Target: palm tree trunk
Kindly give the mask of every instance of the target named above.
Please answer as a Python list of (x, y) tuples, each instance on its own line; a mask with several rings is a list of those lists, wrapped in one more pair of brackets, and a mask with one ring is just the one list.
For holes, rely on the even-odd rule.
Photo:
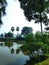
[(43, 31), (42, 26), (42, 22), (40, 22), (41, 30), (42, 40), (43, 42)]
[(42, 21), (41, 12), (40, 14), (40, 20), (41, 32), (42, 36), (43, 34), (42, 25)]
[(43, 33), (42, 26), (42, 22), (40, 22), (41, 30), (42, 35)]

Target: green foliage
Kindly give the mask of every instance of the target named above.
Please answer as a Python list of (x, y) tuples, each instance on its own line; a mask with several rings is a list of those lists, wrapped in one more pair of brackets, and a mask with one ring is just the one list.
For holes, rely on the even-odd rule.
[(36, 42), (36, 47), (37, 45), (39, 49), (40, 47), (44, 53), (47, 53), (49, 50), (49, 46), (48, 45), (43, 43), (44, 42)]
[(42, 36), (41, 32), (37, 31), (35, 35), (35, 42), (42, 42)]
[(45, 34), (43, 34), (42, 39), (43, 43), (47, 43), (48, 41), (48, 36), (45, 32)]
[(48, 18), (46, 13), (49, 13), (48, 10), (49, 12), (49, 0), (19, 0), (20, 4), (20, 7), (24, 10), (24, 14), (27, 20), (30, 21), (33, 19), (34, 21), (35, 19), (35, 23), (40, 23), (41, 27), (41, 33), (42, 31), (42, 23), (47, 24), (48, 24)]
[(36, 32), (35, 37), (35, 42), (43, 42), (45, 44), (49, 45), (49, 40), (47, 39), (49, 39), (47, 34), (45, 32), (42, 36), (41, 32)]
[(4, 16), (6, 13), (5, 11), (7, 9), (5, 9), (7, 4), (6, 0), (0, 0), (0, 26), (3, 22), (2, 21), (2, 17), (1, 19), (2, 15)]
[(14, 49), (13, 48), (10, 50), (12, 55), (14, 53)]
[(47, 40), (47, 44), (49, 47), (49, 37)]
[(49, 65), (49, 58), (44, 61), (39, 63), (34, 64), (37, 65)]
[(44, 35), (43, 33), (43, 37), (41, 33), (42, 32), (36, 32), (36, 34), (34, 36), (33, 33), (27, 34), (25, 40), (25, 42), (21, 48), (23, 51), (29, 50), (29, 53), (31, 53), (35, 51), (38, 51), (40, 48), (43, 52), (43, 54), (48, 53), (49, 53), (49, 47), (47, 39), (48, 41), (48, 37), (46, 33)]
[(31, 53), (33, 52), (34, 54), (34, 51), (37, 51), (37, 53), (40, 48), (43, 52), (43, 54), (48, 53), (49, 51), (49, 46), (48, 45), (43, 43), (44, 42), (38, 42), (34, 43), (29, 43), (31, 44), (27, 43), (23, 44), (24, 45), (19, 48), (23, 51), (24, 51), (28, 50), (30, 54)]
[(33, 33), (29, 33), (31, 34), (27, 34), (25, 38), (26, 43), (33, 43), (34, 42)]
[(5, 46), (9, 47), (9, 49), (12, 45), (13, 47), (13, 42), (11, 41), (5, 41)]
[(17, 26), (16, 31), (19, 31), (19, 27), (18, 28)]
[(32, 31), (33, 31), (31, 27), (23, 27), (21, 34), (22, 35), (25, 37), (27, 34), (32, 33)]
[(14, 27), (11, 27), (11, 31), (13, 32), (15, 30)]
[(5, 33), (5, 38), (8, 38), (13, 37), (13, 33), (9, 32), (7, 33)]

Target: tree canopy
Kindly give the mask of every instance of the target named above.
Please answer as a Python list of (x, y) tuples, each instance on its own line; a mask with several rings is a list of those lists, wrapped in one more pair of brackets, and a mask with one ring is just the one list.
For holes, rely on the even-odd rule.
[(6, 33), (5, 32), (5, 37), (13, 37), (13, 34), (10, 32)]
[(6, 0), (0, 0), (0, 26), (3, 22), (2, 21), (2, 15), (5, 15), (6, 14), (5, 10), (7, 9), (5, 9), (7, 4)]
[(26, 36), (27, 34), (32, 33), (33, 29), (30, 27), (23, 27), (21, 34), (22, 35)]
[(13, 32), (15, 30), (14, 27), (11, 27), (11, 31)]
[(16, 27), (16, 31), (19, 31), (19, 27)]
[(40, 21), (41, 25), (40, 23), (41, 27), (41, 32), (42, 30), (42, 22), (46, 24), (48, 24), (48, 20), (46, 12), (47, 13), (49, 13), (49, 0), (19, 0), (20, 4), (20, 7), (24, 10), (24, 14), (27, 20), (30, 21), (33, 19), (33, 21), (34, 19), (36, 24), (38, 22), (39, 23)]

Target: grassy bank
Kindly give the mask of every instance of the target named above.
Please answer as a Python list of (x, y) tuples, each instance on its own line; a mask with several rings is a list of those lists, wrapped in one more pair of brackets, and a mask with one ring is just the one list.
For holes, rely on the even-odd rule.
[(36, 64), (34, 65), (49, 65), (49, 58), (44, 61)]

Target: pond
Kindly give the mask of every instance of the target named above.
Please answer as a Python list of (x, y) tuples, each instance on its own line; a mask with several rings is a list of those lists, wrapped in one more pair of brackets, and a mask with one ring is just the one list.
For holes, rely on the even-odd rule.
[(22, 51), (21, 51), (17, 54), (16, 50), (22, 45), (20, 44), (18, 44), (14, 42), (9, 43), (11, 42), (0, 42), (0, 65), (22, 65), (27, 64), (25, 63), (29, 60), (29, 56), (28, 55), (24, 55)]

